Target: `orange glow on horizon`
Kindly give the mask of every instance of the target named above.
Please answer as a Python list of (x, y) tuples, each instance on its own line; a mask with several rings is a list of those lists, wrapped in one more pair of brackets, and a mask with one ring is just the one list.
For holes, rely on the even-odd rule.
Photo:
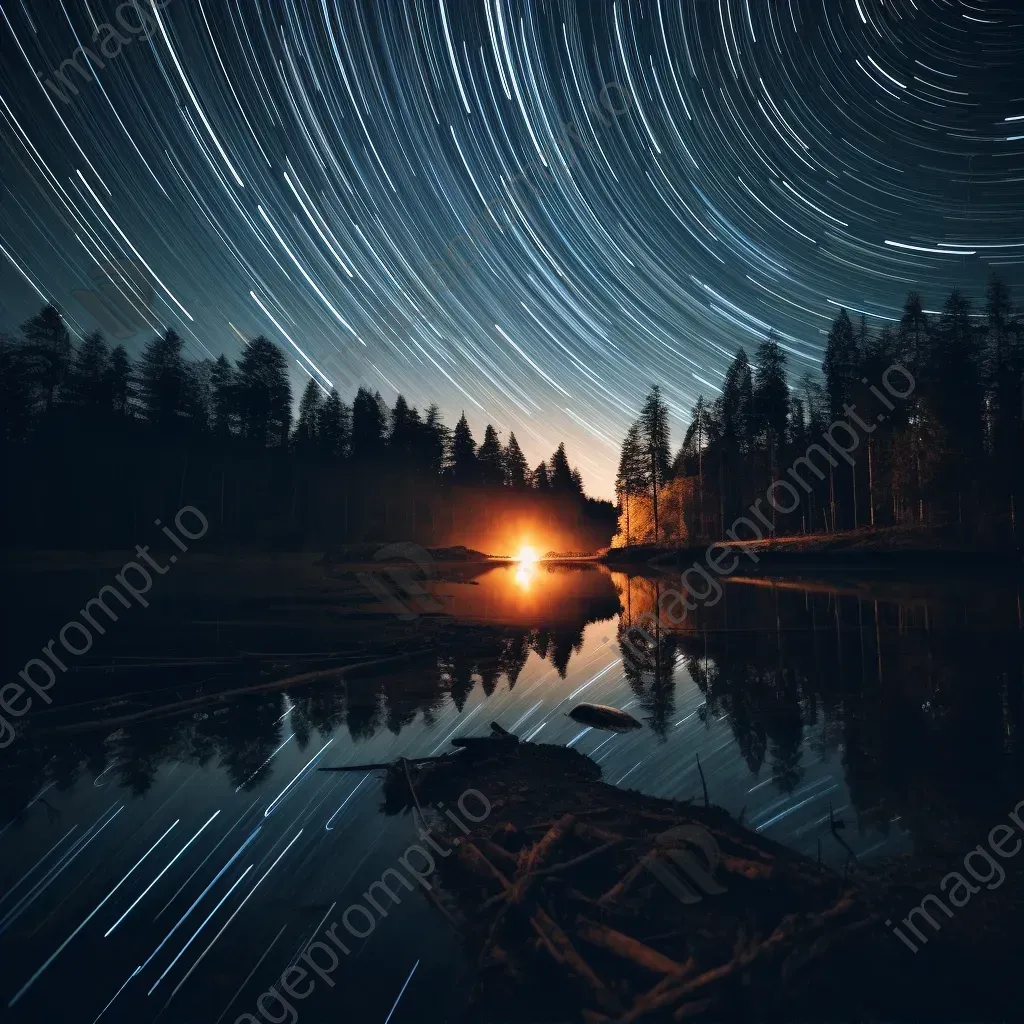
[(516, 559), (522, 566), (531, 565), (539, 561), (539, 555), (534, 547), (527, 545), (521, 547)]

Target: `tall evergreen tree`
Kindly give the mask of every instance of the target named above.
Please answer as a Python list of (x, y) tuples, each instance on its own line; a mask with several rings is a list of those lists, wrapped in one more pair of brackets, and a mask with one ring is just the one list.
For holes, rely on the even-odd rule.
[(45, 411), (49, 413), (56, 401), (59, 388), (64, 382), (71, 365), (72, 349), (69, 331), (60, 312), (54, 305), (49, 304), (22, 325), (21, 330), (28, 344), (26, 351), (32, 357), (35, 367), (33, 374), (43, 395)]
[(409, 406), (403, 395), (399, 394), (391, 414), (391, 427), (388, 442), (391, 453), (400, 463), (409, 463), (414, 458), (417, 442), (422, 424), (417, 410)]
[[(31, 433), (34, 398), (33, 391), (33, 364), (23, 345), (0, 333), (0, 445), (23, 442)], [(0, 467), (4, 464), (0, 459)]]
[(463, 412), (454, 430), (452, 442), (451, 463), (450, 473), (453, 481), (460, 484), (471, 484), (479, 481), (479, 469), (476, 452), (476, 446), (467, 420)]
[(576, 488), (573, 481), (572, 470), (565, 449), (564, 443), (560, 443), (550, 460), (548, 464), (549, 485), (551, 490), (556, 493), (568, 494), (576, 492)]
[(451, 440), (450, 431), (443, 423), (439, 407), (432, 403), (427, 410), (419, 440), (417, 463), (422, 466), (429, 475), (436, 478), (441, 475), (448, 461)]
[(528, 464), (515, 436), (514, 432), (510, 432), (509, 439), (503, 454), (504, 472), (505, 484), (513, 489), (522, 490), (527, 486)]
[(185, 386), (185, 367), (182, 353), (183, 341), (173, 329), (168, 329), (163, 336), (159, 336), (150, 341), (142, 353), (139, 369), (139, 391), (144, 415), (148, 422), (159, 431), (166, 434), (175, 430), (182, 412)]
[(652, 504), (655, 544), (660, 540), (659, 511), (658, 501), (659, 491), (669, 477), (669, 445), (668, 410), (661, 397), (659, 385), (653, 385), (642, 408), (639, 421), (639, 432), (642, 450), (645, 457), (647, 479), (652, 495)]
[(108, 384), (109, 350), (100, 332), (95, 330), (86, 336), (75, 355), (72, 379), (71, 397), (74, 404), (85, 410), (90, 418), (109, 415), (111, 403)]
[(110, 397), (111, 409), (117, 416), (128, 417), (135, 415), (135, 407), (132, 384), (133, 376), (131, 363), (124, 345), (118, 345), (111, 352), (106, 374), (106, 385)]
[(920, 295), (912, 291), (907, 298), (898, 327), (898, 335), (901, 358), (905, 359), (913, 370), (921, 367), (928, 354), (928, 342), (930, 330), (930, 323), (924, 310)]
[(983, 443), (983, 389), (980, 360), (979, 333), (972, 323), (970, 302), (957, 289), (947, 300), (935, 329), (938, 371), (934, 380), (937, 414), (965, 460), (980, 456)]
[(860, 356), (851, 320), (846, 310), (841, 309), (829, 332), (823, 369), (832, 419), (839, 419), (844, 415), (842, 409), (844, 403), (850, 402), (860, 378)]
[(332, 388), (331, 392), (318, 408), (316, 421), (317, 445), (325, 457), (331, 460), (339, 460), (347, 456), (350, 440), (351, 427), (349, 409), (342, 401), (336, 388)]
[(381, 459), (385, 446), (385, 414), (378, 395), (372, 394), (365, 388), (359, 387), (353, 403), (351, 447), (352, 458), (358, 462), (371, 462)]
[(764, 437), (769, 451), (777, 453), (785, 439), (789, 413), (789, 393), (786, 374), (786, 357), (773, 331), (759, 346), (756, 354), (754, 380), (754, 406), (759, 435)]
[(549, 492), (550, 486), (548, 468), (546, 462), (542, 461), (533, 471), (531, 478), (531, 486), (536, 490), (540, 492)]
[(988, 285), (986, 313), (990, 371), (988, 375), (988, 388), (990, 399), (991, 443), (1001, 490), (1013, 490), (1013, 480), (1019, 460), (1016, 456), (1016, 441), (1020, 437), (1022, 402), (1021, 354), (1016, 343), (1015, 318), (1013, 306), (1008, 288), (1001, 279), (993, 274)]
[(292, 414), (292, 397), (286, 359), (281, 349), (263, 336), (259, 336), (250, 342), (237, 365), (236, 391), (241, 437), (259, 446), (274, 446), (286, 444), (290, 433)]
[(485, 484), (496, 486), (505, 484), (505, 469), (503, 453), (499, 437), (494, 427), (489, 423), (485, 429), (484, 437), (477, 453), (477, 457), (481, 481)]
[(622, 444), (616, 480), (616, 491), (619, 496), (619, 503), (624, 512), (627, 545), (632, 543), (632, 524), (631, 520), (632, 500), (636, 495), (643, 493), (646, 487), (646, 461), (642, 448), (639, 422), (634, 422), (628, 430)]
[(297, 450), (308, 454), (318, 447), (320, 436), (320, 415), (324, 402), (322, 387), (312, 378), (307, 383), (300, 400), (297, 420), (292, 440)]
[(237, 402), (235, 382), (235, 372), (226, 356), (222, 354), (216, 361), (211, 372), (211, 383), (212, 425), (214, 432), (218, 437), (225, 438), (235, 432), (237, 420)]

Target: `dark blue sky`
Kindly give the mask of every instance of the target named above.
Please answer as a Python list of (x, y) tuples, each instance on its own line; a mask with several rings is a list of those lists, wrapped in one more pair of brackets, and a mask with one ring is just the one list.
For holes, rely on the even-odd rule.
[[(312, 373), (350, 396), (359, 384), (424, 405), (436, 399), (451, 424), (464, 409), (479, 439), (486, 421), (516, 435), (534, 464), (564, 439), (592, 494), (610, 495), (620, 438), (654, 380), (665, 387), (677, 442), (699, 390), (712, 397), (736, 346), (752, 348), (773, 327), (788, 349), (792, 379), (820, 365), (824, 334), (839, 305), (866, 312), (875, 327), (895, 316), (912, 286), (936, 309), (954, 285), (979, 297), (993, 268), (1018, 285), (1024, 254), (1024, 12), (986, 0), (471, 0), (160, 0), (160, 10), (95, 0), (4, 0), (0, 7), (0, 327), (12, 328), (48, 298), (59, 303), (79, 331), (95, 323), (74, 291), (93, 288), (96, 265), (129, 259), (154, 276), (153, 326), (174, 325), (195, 357), (239, 354), (246, 338), (262, 332), (292, 353), (297, 390)], [(65, 67), (77, 96), (53, 76), (81, 43), (96, 55), (91, 81)], [(136, 352), (153, 332), (145, 326), (126, 342)]]

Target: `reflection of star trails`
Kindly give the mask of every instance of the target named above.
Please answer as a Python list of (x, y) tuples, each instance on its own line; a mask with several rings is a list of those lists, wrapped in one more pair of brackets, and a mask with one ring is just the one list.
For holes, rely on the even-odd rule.
[[(161, 916), (202, 869), (231, 834), (248, 815), (257, 802), (257, 797), (249, 806), (214, 846), (164, 905), (154, 918), (154, 923)], [(254, 830), (258, 832), (262, 826)]]
[(0, 899), (0, 904), (17, 889), (23, 881), (33, 873), (53, 851), (58, 846), (79, 826), (76, 824), (66, 833), (24, 874), (21, 877)]
[(360, 781), (352, 791), (345, 799), (335, 813), (330, 818), (325, 827), (327, 831), (332, 831), (331, 823), (341, 812), (352, 797), (356, 792), (369, 777), (371, 773), (367, 773)]
[(513, 724), (510, 729), (511, 732), (515, 732), (518, 727), (544, 702), (538, 701)]
[(303, 830), (301, 829), (297, 833), (244, 898), (239, 905), (220, 930), (172, 992), (165, 1007), (185, 983), (196, 968), (216, 942), (240, 912), (246, 903), (253, 894), (301, 835)]
[(110, 1007), (135, 976), (140, 972), (141, 968), (137, 967), (121, 986), (112, 998), (100, 1012), (98, 1016), (94, 1020), (93, 1024), (97, 1023), (103, 1015)]
[(229, 1010), (261, 964), (288, 926), (286, 922), (272, 940), (252, 969), (249, 974), (243, 981), (234, 995), (215, 1022), (213, 1024), (220, 1024), (220, 1022)]
[(170, 938), (185, 922), (191, 912), (201, 903), (208, 892), (217, 884), (234, 861), (238, 860), (244, 850), (259, 834), (262, 825), (257, 825), (252, 831), (248, 839), (236, 850), (231, 858), (217, 873), (215, 878), (199, 895), (193, 903), (180, 917), (177, 924), (168, 932), (164, 939), (138, 969), (140, 971), (149, 966), (153, 959), (167, 943)]
[[(235, 789), (236, 794), (263, 769), (283, 748), (288, 743), (295, 738), (294, 733), (284, 740), (280, 745), (244, 782)], [(289, 714), (292, 709), (284, 714)]]
[(135, 907), (151, 890), (163, 876), (186, 851), (198, 837), (219, 814), (221, 810), (217, 810), (169, 862), (104, 935), (106, 939), (130, 913)]
[[(44, 963), (12, 998), (7, 1005), (12, 1007), (41, 975), (46, 969), (110, 899), (173, 828), (173, 824), (133, 866), (95, 908)], [(120, 807), (111, 817), (107, 823), (115, 818), (124, 807)]]
[(118, 760), (116, 760), (105, 769), (94, 779), (93, 784), (94, 788), (105, 788), (98, 785), (100, 779), (119, 764), (122, 763)]
[(35, 900), (84, 850), (110, 823), (123, 809), (123, 804), (102, 825), (98, 825), (109, 811), (104, 812), (97, 821), (85, 834), (74, 842), (71, 846), (46, 873), (41, 881), (36, 883), (27, 895), (22, 897), (0, 923), (0, 935), (26, 909), (32, 904)]
[(405, 982), (390, 1012), (385, 1020), (384, 1024), (388, 1024), (398, 1005), (415, 972), (419, 965), (420, 961), (417, 960)]
[(146, 995), (150, 995), (174, 966), (195, 939), (253, 867), (251, 863), (218, 902), (182, 948), (178, 954), (171, 962), (148, 991)]
[(264, 812), (264, 817), (268, 817), (272, 812), (275, 807), (284, 797), (296, 782), (300, 780), (310, 767), (334, 741), (333, 737), (323, 746), (284, 788), (272, 802)]

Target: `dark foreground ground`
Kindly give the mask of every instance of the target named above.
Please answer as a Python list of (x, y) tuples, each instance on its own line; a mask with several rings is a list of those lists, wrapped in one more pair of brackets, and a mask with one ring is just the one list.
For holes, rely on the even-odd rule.
[[(595, 762), (572, 750), (499, 738), (473, 740), (462, 754), (419, 766), (393, 765), (384, 783), (389, 810), (434, 814), (439, 806), (453, 807), (469, 786), (487, 795), (490, 813), (465, 836), (449, 824), (459, 853), (443, 862), (440, 913), (458, 930), (480, 972), (467, 1004), (465, 1020), (492, 1022), (621, 1021), (966, 1021), (1019, 1020), (1019, 928), (1024, 900), (1024, 872), (1018, 870), (996, 901), (988, 901), (983, 917), (967, 905), (940, 927), (916, 953), (894, 936), (886, 922), (918, 906), (950, 864), (897, 861), (862, 867), (854, 861), (841, 873), (769, 841), (717, 807), (655, 799), (606, 785)], [(835, 822), (836, 842), (842, 842), (842, 822)]]

